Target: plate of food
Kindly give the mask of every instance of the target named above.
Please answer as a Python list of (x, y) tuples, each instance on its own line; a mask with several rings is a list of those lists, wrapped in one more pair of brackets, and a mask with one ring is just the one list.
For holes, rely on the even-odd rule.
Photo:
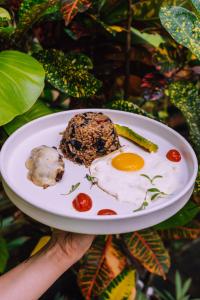
[(146, 228), (159, 223), (170, 217), (183, 207), (192, 194), (198, 167), (196, 156), (191, 146), (180, 134), (163, 124), (146, 117), (126, 112), (104, 109), (82, 109), (61, 112), (46, 116), (33, 121), (22, 127), (9, 137), (3, 146), (0, 155), (0, 168), (3, 185), (8, 196), (14, 204), (26, 214), (40, 222), (55, 228), (75, 232), (93, 234), (109, 234), (129, 232)]

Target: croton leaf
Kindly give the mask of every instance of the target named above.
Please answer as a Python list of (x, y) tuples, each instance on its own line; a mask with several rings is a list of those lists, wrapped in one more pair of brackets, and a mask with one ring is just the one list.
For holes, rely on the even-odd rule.
[(35, 55), (43, 65), (46, 73), (46, 77), (47, 81), (53, 85), (54, 87), (70, 96), (78, 98), (83, 97), (88, 97), (94, 95), (101, 86), (101, 82), (88, 72), (93, 66), (91, 60), (86, 56), (82, 54), (75, 53), (66, 55), (62, 52), (57, 50), (42, 50)]
[(195, 221), (185, 226), (177, 226), (176, 228), (160, 231), (159, 232), (159, 233), (163, 239), (172, 240), (172, 239), (176, 240), (187, 239), (191, 240), (196, 239), (200, 237), (200, 226), (199, 222), (195, 222)]
[(154, 226), (155, 229), (158, 230), (165, 230), (174, 228), (178, 226), (183, 226), (185, 225), (194, 219), (196, 215), (200, 212), (200, 208), (198, 205), (191, 201), (188, 201), (186, 205), (173, 216), (166, 220)]
[(5, 125), (4, 126), (5, 131), (10, 135), (11, 134), (16, 130), (25, 124), (37, 118), (53, 113), (53, 110), (46, 105), (45, 103), (40, 100), (38, 100), (31, 108), (30, 110), (29, 110), (25, 113), (19, 116), (18, 116), (13, 120)]
[(138, 114), (154, 119), (156, 119), (153, 115), (147, 112), (141, 108), (137, 105), (129, 101), (125, 100), (116, 100), (109, 102), (107, 105), (106, 104), (107, 108), (118, 110), (130, 112), (137, 114)]
[(9, 255), (6, 242), (4, 238), (0, 237), (0, 273), (2, 273), (5, 269), (9, 256)]
[(40, 95), (43, 89), (44, 85), (44, 80), (45, 74), (43, 69), (39, 62), (32, 57), (26, 54), (17, 51), (13, 51), (4, 51), (0, 52), (0, 116), (0, 126), (5, 124), (12, 120), (16, 116), (22, 114), (28, 110), (35, 102)]
[(184, 8), (180, 7), (162, 7), (160, 11), (160, 19), (162, 24), (165, 28), (176, 41), (182, 45), (190, 49), (192, 53), (196, 55), (199, 60), (200, 58), (200, 22), (196, 15), (188, 10)]
[(135, 300), (136, 290), (135, 270), (127, 269), (125, 269), (112, 281), (106, 289), (101, 295), (100, 299), (103, 300), (126, 300), (124, 299), (131, 300)]
[(182, 3), (186, 2), (183, 0), (153, 0), (155, 1), (149, 0), (142, 0), (144, 1), (139, 1), (135, 3), (132, 4), (133, 14), (135, 20), (147, 21), (159, 19), (159, 12), (161, 5), (166, 5), (164, 4), (171, 5), (182, 5)]
[(23, 0), (19, 9), (19, 19), (15, 33), (15, 39), (16, 39), (22, 34), (26, 31), (36, 22), (44, 15), (46, 11), (56, 5), (58, 5), (59, 0)]
[(190, 130), (190, 136), (196, 150), (200, 158), (200, 118), (199, 114), (200, 108), (200, 99), (196, 85), (194, 83), (186, 81), (176, 81), (178, 82), (174, 82), (169, 85), (169, 91), (168, 89), (170, 101), (179, 109), (180, 109), (183, 114), (188, 125)]
[[(179, 109), (180, 109), (183, 114), (188, 125), (190, 130), (190, 138), (193, 144), (197, 154), (199, 161), (200, 159), (200, 118), (199, 114), (200, 108), (200, 99), (199, 92), (197, 87), (195, 83), (190, 82), (180, 81), (169, 84), (169, 91), (168, 91), (171, 102)], [(200, 192), (200, 169), (196, 181), (195, 192), (198, 193)]]
[(123, 237), (127, 247), (130, 252), (148, 271), (161, 276), (164, 278), (166, 277), (165, 274), (168, 270), (170, 265), (170, 258), (168, 252), (164, 246), (162, 241), (159, 235), (155, 230), (151, 229), (147, 229), (145, 230), (137, 231), (132, 233), (124, 234)]
[(84, 258), (84, 262), (79, 271), (78, 278), (78, 283), (84, 297), (88, 300), (93, 296), (101, 294), (102, 292), (115, 277), (122, 271), (124, 267), (126, 262), (125, 258), (114, 242), (112, 236), (104, 237), (101, 236), (96, 238), (96, 239), (92, 246)]
[(92, 2), (93, 1), (87, 0), (65, 0), (64, 4), (63, 5), (61, 10), (63, 14), (66, 24), (67, 26), (71, 21), (77, 14), (77, 13), (81, 13), (85, 11), (91, 6)]

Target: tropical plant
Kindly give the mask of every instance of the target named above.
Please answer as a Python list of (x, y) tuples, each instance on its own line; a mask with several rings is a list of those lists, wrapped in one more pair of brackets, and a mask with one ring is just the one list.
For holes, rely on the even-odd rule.
[(187, 279), (184, 283), (182, 280), (179, 272), (177, 271), (176, 270), (175, 279), (175, 291), (174, 295), (167, 291), (168, 290), (161, 291), (163, 292), (157, 291), (157, 295), (159, 296), (161, 300), (190, 300), (188, 299), (195, 300), (199, 300), (197, 299), (193, 299), (187, 294), (189, 289), (191, 285), (191, 278)]
[(200, 30), (199, 32), (200, 24), (200, 18), (199, 20), (200, 12), (200, 4), (199, 0), (190, 0), (193, 5), (195, 9), (195, 12), (192, 12), (187, 9), (183, 7), (176, 6), (166, 7), (162, 7), (160, 11), (160, 17), (162, 24), (165, 28), (178, 43), (190, 49), (193, 54), (200, 60)]
[[(8, 1), (0, 1), (0, 37), (1, 41), (0, 46), (0, 107), (0, 144), (1, 146), (9, 135), (22, 125), (38, 117), (64, 109), (87, 107), (106, 107), (143, 115), (161, 121), (170, 122), (177, 113), (175, 107), (182, 112), (184, 119), (181, 124), (185, 128), (186, 120), (189, 128), (189, 137), (199, 158), (200, 146), (199, 99), (197, 79), (198, 69), (195, 74), (196, 58), (186, 49), (179, 45), (165, 33), (159, 21), (159, 12), (161, 5), (160, 17), (163, 25), (180, 44), (189, 48), (198, 58), (199, 32), (196, 28), (199, 23), (197, 12), (193, 13), (182, 7), (186, 1), (176, 0), (162, 1), (158, 0), (124, 1), (109, 0), (93, 1), (73, 0), (69, 1), (47, 0), (12, 0)], [(200, 237), (200, 228), (198, 219), (199, 207), (193, 198), (174, 216), (152, 228), (120, 235), (98, 236), (84, 258), (69, 273), (71, 277), (75, 276), (80, 290), (84, 299), (146, 299), (145, 287), (139, 297), (137, 291), (138, 277), (148, 286), (148, 274), (166, 278), (170, 265), (170, 245), (175, 241), (193, 240)], [(1, 187), (0, 197), (1, 234), (0, 243), (0, 273), (15, 265), (17, 255), (22, 259), (37, 252), (50, 239), (50, 229), (27, 218), (12, 205)], [(183, 293), (177, 292), (181, 300), (188, 298), (186, 294), (190, 283), (181, 285)], [(57, 291), (55, 299), (63, 299), (62, 292)], [(198, 10), (200, 1), (191, 0)], [(184, 20), (189, 26), (178, 26)], [(196, 195), (199, 190), (199, 180), (197, 180)], [(79, 293), (74, 298), (81, 297)], [(172, 4), (177, 6), (173, 9)]]

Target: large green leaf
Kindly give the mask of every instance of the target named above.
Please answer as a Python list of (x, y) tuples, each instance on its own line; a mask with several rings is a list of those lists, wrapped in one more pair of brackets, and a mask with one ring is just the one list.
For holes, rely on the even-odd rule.
[[(180, 109), (183, 114), (188, 125), (190, 130), (190, 138), (196, 151), (199, 161), (200, 159), (200, 117), (199, 113), (200, 109), (200, 100), (199, 91), (195, 83), (184, 81), (177, 81), (169, 85), (169, 89), (168, 91), (171, 102), (179, 109)], [(200, 192), (200, 168), (198, 174), (196, 181), (195, 192), (198, 193)]]
[(199, 92), (197, 87), (194, 83), (187, 81), (179, 81), (172, 83), (169, 85), (169, 89), (168, 91), (170, 100), (174, 106), (175, 105), (178, 109), (180, 109), (183, 114), (188, 125), (190, 130), (190, 135), (191, 141), (192, 141), (196, 151), (200, 159), (200, 117), (199, 113), (200, 109), (200, 99)]
[(161, 239), (158, 233), (154, 230), (150, 228), (145, 230), (137, 231), (132, 233), (122, 234), (127, 247), (130, 252), (148, 271), (161, 276), (166, 277), (165, 275), (169, 268), (170, 264), (170, 258), (166, 248), (165, 248)]
[(93, 68), (93, 65), (90, 59), (85, 55), (77, 53), (65, 55), (63, 52), (56, 50), (44, 50), (37, 53), (36, 56), (43, 65), (45, 70), (47, 79), (54, 87), (70, 96), (78, 98), (83, 97), (89, 97), (95, 94), (101, 86), (101, 82), (98, 80), (91, 74), (87, 71)]
[(160, 11), (160, 19), (162, 24), (165, 28), (176, 41), (182, 45), (188, 48), (196, 55), (199, 60), (200, 58), (200, 22), (196, 15), (188, 10), (184, 8), (180, 7), (174, 7), (162, 7)]
[(44, 78), (45, 74), (43, 69), (39, 62), (30, 56), (26, 54), (16, 51), (4, 51), (0, 53), (0, 109), (0, 126), (5, 124), (12, 120), (14, 117), (23, 113), (30, 109), (40, 95), (43, 89), (44, 85)]
[(184, 207), (173, 216), (165, 221), (161, 222), (161, 223), (154, 226), (155, 229), (161, 230), (165, 230), (177, 227), (178, 226), (183, 226), (188, 223), (195, 218), (195, 217), (200, 211), (200, 207), (199, 207), (194, 203), (191, 201), (189, 201)]
[[(138, 30), (132, 27), (131, 30), (132, 34), (134, 35), (142, 41), (140, 42), (146, 43), (156, 48), (157, 48), (161, 45), (160, 44), (165, 42), (165, 40), (157, 33), (151, 33), (141, 32)], [(134, 41), (134, 38), (133, 39)]]
[(0, 235), (0, 273), (2, 273), (5, 269), (9, 255), (6, 242)]
[(11, 134), (16, 130), (25, 124), (37, 118), (53, 113), (53, 110), (51, 109), (45, 104), (40, 100), (38, 100), (31, 108), (30, 110), (29, 110), (25, 113), (19, 116), (18, 116), (13, 120), (5, 125), (4, 126), (5, 131), (10, 135)]

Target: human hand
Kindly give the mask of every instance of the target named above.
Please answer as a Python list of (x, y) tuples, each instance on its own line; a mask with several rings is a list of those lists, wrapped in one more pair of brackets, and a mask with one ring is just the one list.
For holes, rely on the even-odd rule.
[(90, 235), (74, 233), (66, 232), (58, 230), (54, 230), (52, 236), (50, 243), (50, 244), (54, 245), (57, 244), (66, 258), (72, 260), (74, 263), (80, 259), (90, 247), (94, 238), (94, 235)]

